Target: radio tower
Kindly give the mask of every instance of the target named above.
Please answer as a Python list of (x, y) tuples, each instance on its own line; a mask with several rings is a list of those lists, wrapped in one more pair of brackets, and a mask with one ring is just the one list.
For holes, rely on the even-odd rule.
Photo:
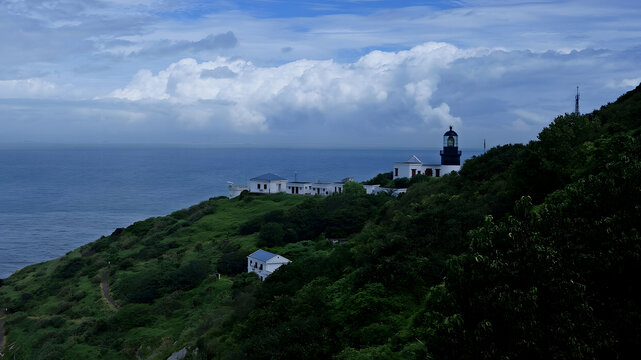
[(574, 114), (576, 115), (580, 115), (579, 108), (579, 96), (580, 98), (579, 92), (579, 88), (577, 85), (577, 93), (575, 99), (575, 110)]

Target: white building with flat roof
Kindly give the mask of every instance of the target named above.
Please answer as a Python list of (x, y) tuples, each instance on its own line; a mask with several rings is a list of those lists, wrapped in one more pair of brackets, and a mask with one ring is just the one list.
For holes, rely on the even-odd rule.
[(312, 182), (300, 182), (297, 181), (293, 182), (288, 182), (287, 185), (287, 193), (294, 194), (312, 194)]

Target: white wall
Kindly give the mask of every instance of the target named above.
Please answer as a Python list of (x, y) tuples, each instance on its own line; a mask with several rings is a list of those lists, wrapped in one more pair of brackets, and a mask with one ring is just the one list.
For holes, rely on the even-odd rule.
[(273, 181), (259, 180), (250, 180), (249, 191), (253, 193), (272, 193), (287, 192), (287, 180), (277, 180)]
[(283, 265), (290, 263), (291, 261), (279, 255), (277, 255), (277, 256), (267, 261), (267, 270), (270, 274)]
[[(412, 170), (414, 170), (416, 174), (423, 174), (422, 167), (424, 166), (420, 163), (394, 163), (392, 171), (393, 171), (393, 179), (406, 177), (407, 178), (411, 178), (412, 174)], [(398, 169), (398, 172), (395, 170)]]
[[(306, 194), (312, 194), (312, 183), (287, 183), (287, 188), (286, 193), (291, 194), (299, 194), (297, 195)], [(295, 191), (296, 186), (298, 188), (298, 192)], [(294, 189), (293, 193), (292, 189)]]
[(333, 184), (329, 184), (313, 183), (312, 186), (312, 194), (316, 195), (320, 195), (324, 196), (332, 194), (334, 189), (334, 185)]
[(230, 199), (239, 196), (242, 191), (249, 190), (247, 186), (243, 185), (230, 185), (228, 186), (229, 194), (228, 196)]
[(380, 188), (380, 185), (376, 184), (377, 185), (363, 185), (366, 191), (366, 194), (375, 194), (377, 193), (379, 188)]
[[(247, 258), (247, 270), (250, 274), (252, 272), (257, 274), (263, 280), (270, 275), (281, 266), (290, 263), (291, 261), (279, 255), (271, 259), (266, 264), (266, 262), (251, 258)], [(262, 264), (262, 270), (260, 269)]]
[(461, 168), (461, 166), (459, 165), (441, 165), (441, 176), (451, 173), (452, 171), (459, 172)]

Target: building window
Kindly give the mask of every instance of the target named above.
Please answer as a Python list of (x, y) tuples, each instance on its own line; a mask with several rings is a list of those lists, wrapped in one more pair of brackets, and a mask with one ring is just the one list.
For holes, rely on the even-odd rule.
[(266, 191), (267, 188), (267, 184), (264, 184), (263, 186)]
[(263, 264), (260, 264), (259, 269), (259, 270), (263, 270)]
[(436, 170), (436, 175), (434, 176), (439, 177), (440, 175), (440, 169), (436, 169), (435, 172)]
[(398, 168), (393, 169), (395, 170), (395, 175), (393, 176), (398, 176)]
[(412, 169), (411, 171), (411, 175), (413, 176), (416, 175), (416, 169)]

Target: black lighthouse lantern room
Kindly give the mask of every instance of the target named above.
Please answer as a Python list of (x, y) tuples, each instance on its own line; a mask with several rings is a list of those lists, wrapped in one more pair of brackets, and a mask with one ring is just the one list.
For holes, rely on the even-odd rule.
[(460, 165), (461, 151), (458, 150), (458, 134), (452, 130), (452, 126), (450, 126), (448, 131), (444, 133), (443, 140), (443, 149), (440, 153), (441, 157), (441, 165)]

